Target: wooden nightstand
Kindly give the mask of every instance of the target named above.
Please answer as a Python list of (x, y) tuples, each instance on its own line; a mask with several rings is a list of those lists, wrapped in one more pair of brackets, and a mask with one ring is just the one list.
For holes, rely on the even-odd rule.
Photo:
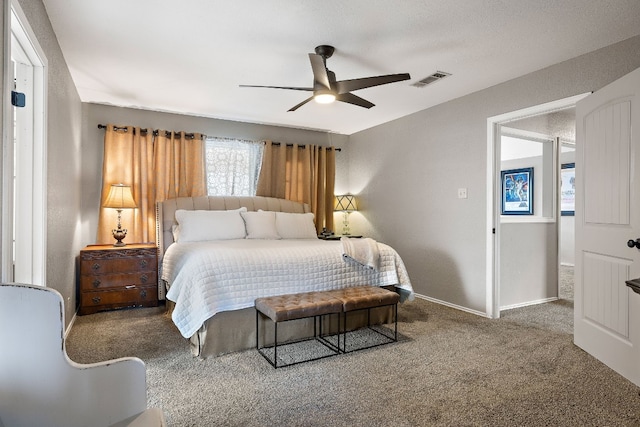
[(115, 247), (111, 245), (89, 245), (80, 252), (80, 302), (79, 315), (91, 314), (100, 311), (127, 307), (158, 306), (157, 283), (158, 267), (156, 246), (152, 244), (132, 244), (122, 247)]

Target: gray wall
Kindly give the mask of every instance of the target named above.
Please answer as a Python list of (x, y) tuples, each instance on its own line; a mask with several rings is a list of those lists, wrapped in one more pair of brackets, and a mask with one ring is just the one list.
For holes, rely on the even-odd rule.
[[(98, 213), (102, 180), (102, 166), (104, 130), (98, 129), (97, 124), (131, 125), (145, 128), (177, 131), (198, 132), (211, 136), (226, 137), (235, 137), (243, 139), (258, 140), (268, 139), (285, 143), (296, 143), (313, 144), (325, 146), (330, 145), (341, 148), (345, 147), (349, 136), (308, 130), (246, 123), (192, 116), (84, 103), (82, 111), (83, 132), (82, 157), (82, 245), (93, 244), (96, 237)], [(342, 150), (336, 154), (336, 192), (348, 187), (348, 151)]]
[(557, 223), (502, 223), (500, 235), (501, 239), (500, 292), (500, 309), (506, 309), (547, 300), (558, 296), (558, 282)]
[[(640, 66), (640, 40), (639, 36), (478, 92), (349, 136), (349, 175), (350, 191), (358, 195), (363, 211), (351, 215), (352, 233), (368, 235), (393, 245), (403, 258), (417, 293), (473, 311), (486, 313), (486, 285), (487, 161), (487, 118), (598, 89)], [(457, 188), (468, 188), (468, 199), (457, 199)]]
[(80, 222), (80, 158), (82, 108), (80, 100), (42, 2), (38, 0), (19, 0), (20, 5), (48, 61), (47, 128), (47, 257), (47, 286), (56, 289), (62, 294), (65, 301), (65, 316), (68, 324), (75, 312), (75, 259), (81, 249)]

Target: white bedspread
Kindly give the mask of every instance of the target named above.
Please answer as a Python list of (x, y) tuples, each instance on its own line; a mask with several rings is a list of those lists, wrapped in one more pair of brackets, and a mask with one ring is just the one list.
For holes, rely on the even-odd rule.
[(378, 286), (394, 285), (404, 290), (413, 299), (413, 290), (403, 261), (394, 249), (379, 242), (380, 263), (378, 271), (353, 263), (345, 262), (342, 257), (342, 245), (340, 241), (326, 241), (317, 239), (301, 240), (253, 240), (243, 239), (211, 242), (173, 243), (167, 250), (163, 258), (162, 278), (170, 285), (166, 297), (176, 303), (171, 317), (184, 337), (191, 337), (207, 319), (219, 312), (253, 307), (255, 298), (283, 294), (344, 288), (368, 284)]

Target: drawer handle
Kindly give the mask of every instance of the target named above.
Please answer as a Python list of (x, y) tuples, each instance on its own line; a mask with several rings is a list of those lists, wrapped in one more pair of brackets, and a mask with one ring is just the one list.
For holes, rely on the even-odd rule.
[(99, 304), (101, 300), (101, 297), (97, 296), (95, 297), (93, 297), (92, 300), (95, 304)]
[(140, 266), (144, 268), (147, 267), (148, 263), (148, 260), (144, 259), (140, 261)]
[(144, 290), (141, 290), (140, 294), (141, 298), (146, 298), (147, 296), (147, 291), (143, 289)]
[(136, 287), (136, 285), (128, 285), (124, 287), (127, 289), (135, 289)]
[(101, 282), (101, 281), (96, 279), (96, 280), (93, 281), (92, 284), (94, 288), (98, 288), (100, 286)]
[(147, 283), (149, 279), (149, 278), (147, 274), (144, 274), (140, 276), (140, 281), (143, 283)]
[(102, 266), (98, 263), (94, 263), (96, 264), (93, 264), (92, 269), (95, 271), (100, 269), (101, 267)]

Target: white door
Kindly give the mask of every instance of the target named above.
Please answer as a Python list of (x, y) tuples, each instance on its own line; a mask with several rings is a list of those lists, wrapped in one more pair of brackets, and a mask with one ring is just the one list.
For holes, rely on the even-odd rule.
[(640, 295), (633, 292), (626, 284), (626, 280), (640, 278), (640, 249), (628, 247), (628, 241), (640, 237), (640, 68), (576, 103), (576, 242), (574, 332), (574, 343), (634, 383), (640, 386)]
[(37, 274), (34, 270), (34, 248), (37, 244), (33, 230), (33, 226), (36, 215), (34, 211), (34, 198), (36, 194), (34, 190), (34, 174), (33, 107), (33, 67), (22, 62), (16, 61), (14, 66), (15, 74), (14, 78), (16, 90), (25, 94), (27, 101), (24, 107), (14, 108), (14, 217), (13, 241), (14, 245), (14, 281), (22, 283), (43, 285), (34, 280)]
[(25, 107), (7, 109), (2, 119), (6, 130), (11, 128), (14, 132), (5, 132), (5, 138), (3, 142), (2, 217), (0, 223), (2, 234), (0, 241), (0, 274), (2, 281), (15, 281), (32, 284), (46, 285), (46, 184), (46, 87), (47, 81), (46, 72), (47, 64), (46, 57), (18, 4), (11, 1), (11, 57), (13, 73), (6, 73), (7, 85), (13, 87), (8, 77), (13, 76), (16, 90), (25, 94)]

